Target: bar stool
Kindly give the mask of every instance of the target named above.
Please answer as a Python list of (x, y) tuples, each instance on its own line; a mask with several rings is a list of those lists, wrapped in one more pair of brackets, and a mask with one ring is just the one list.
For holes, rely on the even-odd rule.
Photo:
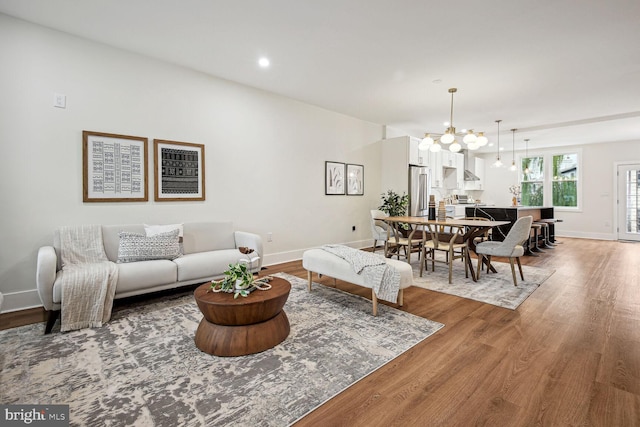
[(533, 255), (533, 252), (543, 253), (544, 252), (539, 246), (539, 236), (541, 235), (541, 231), (542, 227), (540, 224), (532, 223), (531, 228), (533, 232), (534, 236), (533, 240), (533, 244), (532, 245), (530, 240), (530, 250)]
[(544, 223), (548, 224), (549, 228), (548, 233), (548, 240), (550, 244), (554, 246), (562, 242), (557, 242), (555, 239), (555, 233), (552, 234), (551, 231), (552, 227), (554, 228), (556, 223), (561, 222), (563, 221), (553, 218), (548, 218), (546, 219), (541, 219), (536, 222)]
[(537, 224), (541, 226), (541, 231), (540, 235), (542, 242), (540, 246), (546, 249), (554, 249), (555, 244), (554, 246), (549, 240), (549, 224), (545, 222), (541, 221), (536, 221), (535, 224)]

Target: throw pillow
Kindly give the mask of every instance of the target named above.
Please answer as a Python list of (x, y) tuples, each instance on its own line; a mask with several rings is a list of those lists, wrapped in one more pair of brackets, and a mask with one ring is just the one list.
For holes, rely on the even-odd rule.
[(167, 259), (172, 260), (181, 256), (180, 246), (178, 239), (179, 230), (176, 229), (170, 232), (157, 234), (153, 236), (146, 236), (141, 234), (128, 232), (119, 232), (120, 239), (118, 253), (118, 263), (123, 263), (150, 260)]
[(144, 224), (145, 232), (147, 236), (153, 236), (159, 234), (166, 233), (172, 231), (176, 229), (180, 231), (178, 235), (181, 239), (183, 236), (183, 224), (182, 223), (178, 224), (158, 225), (152, 225)]
[(148, 237), (154, 236), (160, 234), (169, 232), (175, 230), (179, 230), (179, 235), (178, 233), (180, 248), (180, 254), (182, 255), (184, 254), (183, 245), (183, 224), (181, 223), (179, 224), (157, 225), (152, 225), (144, 224), (145, 232)]

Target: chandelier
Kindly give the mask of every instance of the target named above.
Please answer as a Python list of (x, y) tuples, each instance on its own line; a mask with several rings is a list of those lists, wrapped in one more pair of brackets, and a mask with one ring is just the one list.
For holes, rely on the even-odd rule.
[[(460, 133), (456, 133), (456, 129), (453, 124), (453, 95), (457, 92), (457, 88), (451, 88), (447, 91), (451, 94), (450, 120), (446, 126), (448, 126), (444, 134), (438, 134), (426, 133), (419, 146), (419, 150), (428, 150), (435, 153), (443, 149), (441, 144), (448, 145), (451, 152), (458, 152), (462, 149), (462, 145), (457, 141), (456, 136), (462, 137), (462, 142), (466, 144), (468, 149), (475, 150), (483, 146), (487, 145), (488, 141), (483, 132), (478, 132), (476, 135), (473, 130), (464, 130)], [(436, 136), (435, 140), (432, 135)]]

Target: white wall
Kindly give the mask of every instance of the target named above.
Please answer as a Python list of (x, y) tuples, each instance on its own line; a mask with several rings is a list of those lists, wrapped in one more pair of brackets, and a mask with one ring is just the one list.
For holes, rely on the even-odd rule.
[[(555, 216), (564, 221), (556, 226), (557, 234), (562, 236), (614, 240), (618, 239), (615, 229), (615, 207), (616, 199), (614, 191), (615, 181), (615, 163), (631, 161), (640, 164), (640, 141), (630, 141), (628, 142), (614, 142), (562, 147), (554, 149), (537, 150), (529, 148), (529, 156), (575, 152), (581, 153), (582, 202), (579, 211), (556, 210)], [(486, 160), (485, 180), (487, 189), (482, 196), (485, 201), (493, 201), (500, 206), (510, 206), (512, 194), (507, 190), (510, 185), (517, 184), (517, 173), (510, 172), (507, 168), (494, 169), (489, 166), (495, 161), (495, 154), (483, 156)], [(502, 156), (503, 163), (511, 164), (511, 153)], [(516, 163), (519, 155), (525, 154), (516, 150)]]
[[(329, 242), (341, 242), (356, 246), (371, 245), (368, 210), (378, 206), (380, 193), (380, 166), (379, 141), (382, 137), (382, 127), (279, 96), (40, 27), (0, 14), (0, 51), (3, 55), (0, 70), (0, 140), (3, 158), (0, 179), (2, 210), (0, 257), (0, 291), (5, 293), (5, 310), (22, 308), (39, 303), (35, 293), (36, 253), (40, 246), (50, 244), (55, 227), (72, 224), (167, 223), (206, 220), (233, 220), (236, 228), (261, 234), (265, 241), (265, 264), (300, 258), (303, 249)], [(149, 137), (149, 203), (82, 203), (82, 134), (83, 130)], [(205, 144), (206, 202), (153, 202), (153, 138)], [(325, 160), (355, 163), (365, 165), (365, 197), (324, 196), (324, 164)], [(53, 92), (67, 95), (67, 109), (53, 108)], [(273, 243), (266, 243), (266, 232), (273, 232)]]

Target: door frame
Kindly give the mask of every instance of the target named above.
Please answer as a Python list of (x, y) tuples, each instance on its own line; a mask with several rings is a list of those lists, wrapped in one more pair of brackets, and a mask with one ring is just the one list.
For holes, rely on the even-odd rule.
[(620, 212), (619, 193), (618, 193), (620, 182), (620, 177), (618, 173), (619, 166), (627, 166), (638, 165), (640, 169), (640, 159), (633, 161), (626, 161), (614, 162), (613, 173), (614, 178), (613, 183), (613, 192), (612, 194), (616, 197), (613, 197), (613, 222), (612, 220), (613, 228), (613, 232), (614, 240), (618, 241), (622, 240), (619, 237), (619, 216)]

